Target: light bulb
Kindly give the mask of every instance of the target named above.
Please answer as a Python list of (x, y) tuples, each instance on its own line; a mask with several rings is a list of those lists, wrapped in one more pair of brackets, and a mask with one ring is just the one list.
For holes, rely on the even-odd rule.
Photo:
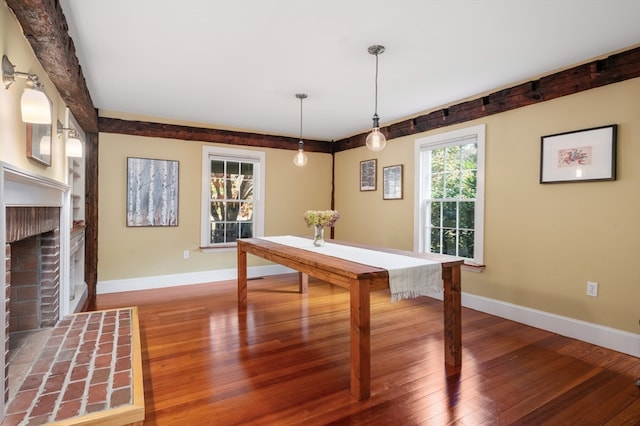
[(374, 151), (380, 151), (385, 147), (386, 143), (386, 138), (383, 133), (381, 133), (378, 127), (374, 127), (371, 133), (369, 133), (366, 139), (366, 145), (369, 150)]
[(308, 160), (308, 157), (302, 148), (299, 148), (297, 153), (296, 154), (293, 159), (294, 164), (299, 167), (305, 166)]

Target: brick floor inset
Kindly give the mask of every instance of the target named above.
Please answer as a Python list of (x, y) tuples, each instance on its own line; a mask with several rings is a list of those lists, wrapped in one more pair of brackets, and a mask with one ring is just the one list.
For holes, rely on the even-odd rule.
[(133, 356), (134, 338), (138, 331), (134, 330), (132, 318), (135, 307), (108, 311), (92, 312), (70, 315), (58, 323), (12, 399), (8, 403), (2, 426), (39, 425), (86, 415), (134, 404), (134, 374), (132, 369), (136, 362)]

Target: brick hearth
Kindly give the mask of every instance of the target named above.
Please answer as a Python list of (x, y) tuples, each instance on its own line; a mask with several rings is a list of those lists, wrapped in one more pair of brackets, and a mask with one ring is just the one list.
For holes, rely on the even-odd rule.
[(13, 399), (9, 401), (7, 412), (2, 425), (37, 425), (63, 421), (66, 425), (99, 423), (120, 424), (140, 424), (144, 418), (144, 399), (143, 395), (139, 332), (136, 307), (114, 310), (82, 313), (67, 316), (55, 326), (50, 337), (31, 367)]

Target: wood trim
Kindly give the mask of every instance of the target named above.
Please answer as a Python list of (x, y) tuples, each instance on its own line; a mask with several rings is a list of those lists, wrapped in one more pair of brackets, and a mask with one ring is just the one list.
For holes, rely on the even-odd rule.
[[(239, 146), (248, 146), (294, 150), (298, 149), (298, 139), (290, 137), (224, 130), (140, 121), (133, 121), (120, 119), (99, 117), (99, 132), (134, 135), (138, 136), (200, 141), (227, 144)], [(324, 141), (304, 139), (304, 151), (311, 152), (331, 153), (331, 144)]]
[(99, 138), (97, 133), (86, 133), (85, 150), (86, 150), (85, 159), (85, 223), (86, 227), (85, 234), (85, 279), (88, 289), (88, 301), (94, 301), (97, 290), (98, 237), (98, 198), (99, 193), (98, 182)]
[[(514, 86), (471, 100), (463, 102), (381, 128), (388, 140), (457, 124), (523, 107), (618, 82), (640, 77), (640, 46), (632, 49), (549, 75), (536, 80)], [(335, 141), (334, 151), (339, 152), (365, 145), (366, 133)]]

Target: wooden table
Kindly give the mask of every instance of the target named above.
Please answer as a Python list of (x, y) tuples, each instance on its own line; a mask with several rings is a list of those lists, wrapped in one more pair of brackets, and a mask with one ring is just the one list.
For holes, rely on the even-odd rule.
[[(238, 310), (246, 310), (247, 302), (247, 253), (255, 255), (299, 271), (300, 275), (300, 292), (306, 292), (308, 275), (350, 290), (350, 394), (360, 401), (370, 397), (370, 292), (389, 288), (389, 276), (387, 270), (345, 260), (261, 239), (254, 238), (237, 240), (238, 272)], [(332, 243), (343, 244), (397, 254), (423, 258), (441, 263), (444, 289), (444, 339), (445, 363), (454, 366), (461, 366), (461, 285), (460, 270), (463, 260), (456, 257), (417, 253), (361, 245), (328, 240)]]

